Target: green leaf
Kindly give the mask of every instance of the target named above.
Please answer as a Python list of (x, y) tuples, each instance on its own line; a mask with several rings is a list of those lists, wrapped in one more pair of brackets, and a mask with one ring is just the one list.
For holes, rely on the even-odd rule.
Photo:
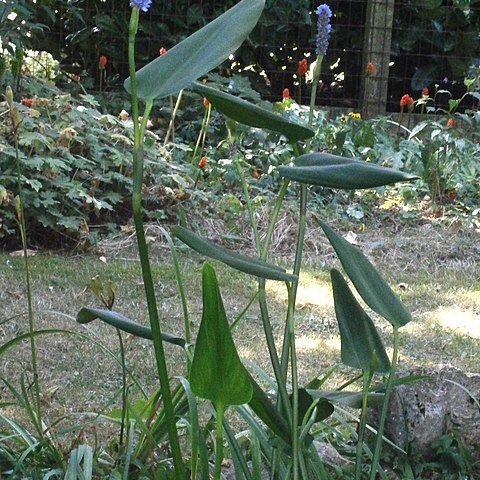
[(364, 371), (370, 371), (373, 359), (374, 367), (374, 371), (381, 372), (388, 372), (390, 368), (390, 363), (381, 340), (372, 321), (355, 298), (347, 284), (342, 274), (336, 269), (331, 269), (331, 275), (333, 290), (335, 310), (340, 332), (341, 340), (341, 357), (343, 363), (354, 368), (358, 368)]
[(411, 321), (411, 316), (402, 303), (399, 298), (391, 289), (375, 268), (358, 248), (352, 245), (342, 237), (336, 233), (327, 225), (317, 219), (325, 234), (335, 250), (347, 274), (352, 281), (356, 289), (368, 306), (388, 320), (393, 325), (399, 327), (405, 325)]
[(377, 165), (364, 162), (360, 160), (334, 156), (323, 153), (314, 153), (301, 156), (297, 158), (295, 166), (281, 166), (277, 168), (282, 177), (305, 184), (323, 186), (331, 188), (350, 189), (358, 189), (371, 188), (416, 179), (417, 176)]
[(324, 420), (332, 415), (334, 411), (334, 406), (325, 398), (321, 397), (315, 400), (305, 388), (301, 388), (298, 390), (299, 400), (299, 418), (304, 419), (310, 408), (314, 402), (317, 402), (316, 406), (317, 410), (315, 421), (319, 422), (320, 421)]
[(210, 400), (213, 404), (218, 406), (239, 405), (247, 403), (251, 400), (253, 391), (249, 376), (238, 355), (231, 334), (219, 289), (214, 269), (208, 263), (203, 266), (203, 313), (195, 348), (190, 375), (190, 383), (192, 391), (199, 397)]
[(313, 137), (314, 133), (311, 129), (290, 121), (275, 113), (253, 104), (234, 96), (207, 86), (202, 83), (194, 82), (194, 89), (206, 97), (213, 107), (226, 116), (238, 122), (252, 127), (266, 129), (283, 134), (288, 138), (290, 142), (307, 139)]
[[(362, 392), (338, 391), (329, 391), (323, 390), (307, 389), (307, 391), (314, 399), (323, 398), (331, 402), (338, 403), (349, 407), (358, 409), (362, 407)], [(368, 405), (371, 406), (380, 404), (384, 397), (383, 393), (368, 393)]]
[(253, 394), (249, 404), (250, 407), (255, 413), (271, 430), (278, 437), (283, 439), (287, 444), (291, 444), (291, 435), (289, 426), (284, 417), (281, 416), (266, 394), (254, 379), (250, 377), (251, 384), (253, 388)]
[[(208, 24), (136, 72), (138, 98), (145, 100), (151, 100), (171, 95), (187, 87), (196, 79), (204, 75), (219, 65), (238, 49), (244, 40), (255, 26), (264, 8), (265, 0), (243, 0)], [(131, 94), (131, 80), (129, 77), (124, 84), (125, 89)]]
[[(139, 337), (151, 340), (153, 339), (151, 329), (148, 327), (141, 325), (117, 312), (101, 309), (83, 307), (77, 314), (77, 322), (81, 324), (85, 324), (97, 319), (101, 320), (110, 325), (123, 331)], [(185, 346), (185, 340), (180, 337), (174, 336), (167, 333), (162, 333), (162, 340), (168, 343), (174, 344), (183, 347)]]
[(240, 271), (263, 278), (282, 281), (293, 281), (298, 278), (296, 275), (285, 273), (285, 270), (280, 267), (270, 264), (258, 259), (239, 254), (228, 249), (223, 248), (203, 239), (184, 227), (177, 226), (172, 229), (174, 235), (197, 252), (226, 264)]

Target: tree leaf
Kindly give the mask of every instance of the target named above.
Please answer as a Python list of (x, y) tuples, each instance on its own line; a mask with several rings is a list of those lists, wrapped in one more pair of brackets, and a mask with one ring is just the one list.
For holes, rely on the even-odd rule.
[(208, 241), (203, 239), (184, 227), (177, 226), (172, 229), (175, 236), (199, 253), (211, 258), (222, 262), (240, 271), (263, 278), (282, 281), (293, 281), (299, 278), (295, 275), (286, 273), (283, 268), (270, 264), (261, 260), (243, 255), (228, 249), (223, 248)]
[[(141, 325), (117, 312), (101, 309), (83, 307), (77, 314), (77, 322), (83, 324), (88, 323), (96, 319), (99, 319), (108, 324), (123, 331), (139, 337), (151, 340), (153, 339), (151, 329), (148, 327)], [(185, 346), (185, 341), (183, 338), (171, 335), (167, 333), (162, 333), (162, 340), (168, 343), (174, 344), (183, 347)]]
[[(137, 96), (144, 100), (151, 100), (171, 95), (187, 87), (196, 79), (204, 75), (219, 65), (238, 49), (244, 40), (255, 26), (264, 8), (265, 0), (243, 0), (208, 24), (136, 72), (137, 88)], [(131, 78), (126, 78), (124, 85), (125, 89), (131, 94)]]
[(214, 405), (239, 405), (247, 403), (251, 400), (253, 391), (249, 376), (238, 355), (231, 334), (214, 269), (208, 263), (203, 266), (203, 310), (202, 319), (195, 347), (190, 376), (190, 383), (192, 391), (199, 397), (210, 400)]
[(300, 156), (296, 159), (295, 166), (281, 166), (277, 168), (282, 177), (305, 184), (344, 189), (358, 189), (371, 188), (416, 179), (417, 176), (377, 165), (364, 162), (360, 160), (336, 156), (323, 153), (314, 153)]
[(277, 132), (283, 134), (288, 138), (290, 142), (307, 139), (313, 137), (314, 133), (311, 129), (290, 121), (273, 112), (248, 102), (245, 100), (207, 86), (202, 83), (194, 82), (194, 89), (206, 97), (213, 107), (226, 116), (238, 122), (252, 127), (265, 129)]
[(399, 327), (405, 325), (411, 321), (411, 316), (404, 306), (399, 298), (391, 289), (375, 268), (358, 248), (352, 245), (323, 222), (317, 219), (325, 234), (335, 250), (348, 276), (352, 281), (356, 289), (368, 306), (388, 320), (393, 325)]
[(378, 333), (372, 321), (355, 298), (341, 273), (335, 269), (331, 269), (331, 275), (333, 290), (335, 310), (340, 332), (341, 340), (341, 357), (343, 363), (354, 368), (358, 368), (364, 371), (370, 371), (373, 358), (374, 371), (381, 372), (388, 372), (390, 368), (390, 362)]

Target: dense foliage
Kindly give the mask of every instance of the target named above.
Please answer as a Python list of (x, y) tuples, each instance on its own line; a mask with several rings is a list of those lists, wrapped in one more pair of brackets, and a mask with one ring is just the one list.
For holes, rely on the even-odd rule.
[[(13, 53), (6, 40), (30, 50), (49, 52), (59, 63), (60, 69), (71, 75), (80, 75), (85, 86), (99, 88), (98, 58), (102, 55), (108, 56), (107, 83), (116, 88), (127, 73), (125, 58), (128, 2), (121, 0), (83, 0), (72, 2), (53, 0), (38, 2), (20, 0), (6, 3), (0, 13), (2, 20), (0, 31), (4, 52)], [(477, 40), (480, 29), (479, 1), (475, 0), (425, 0), (421, 2), (403, 1), (395, 3), (389, 109), (398, 109), (396, 101), (404, 92), (406, 86), (416, 91), (446, 80), (445, 87), (460, 95), (464, 92), (461, 80), (475, 64), (479, 53)], [(249, 39), (221, 68), (225, 74), (242, 71), (250, 77), (256, 89), (269, 98), (278, 98), (285, 87), (292, 88), (296, 82), (297, 63), (306, 55), (314, 52), (312, 12), (315, 6), (308, 0), (269, 0), (257, 28), (250, 34)], [(360, 98), (360, 77), (364, 69), (361, 53), (363, 46), (363, 30), (367, 13), (367, 1), (334, 0), (331, 4), (335, 17), (331, 49), (333, 53), (323, 71), (324, 89), (319, 93), (323, 103), (342, 104), (344, 98), (353, 107), (352, 99)], [(145, 63), (157, 56), (160, 48), (168, 49), (234, 4), (233, 0), (192, 2), (178, 0), (170, 2), (154, 2), (140, 29), (137, 47), (138, 62)], [(303, 91), (303, 102), (308, 101), (308, 91)], [(13, 20), (7, 16), (12, 12), (18, 13)]]

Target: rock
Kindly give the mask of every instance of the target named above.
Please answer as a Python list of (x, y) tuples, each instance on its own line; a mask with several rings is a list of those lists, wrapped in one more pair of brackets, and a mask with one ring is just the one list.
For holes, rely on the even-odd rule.
[(323, 462), (333, 465), (340, 466), (349, 462), (350, 461), (341, 456), (333, 446), (328, 443), (314, 440), (313, 444), (319, 456)]
[[(464, 373), (451, 367), (443, 368), (437, 369), (417, 369), (408, 373), (412, 375), (428, 375), (428, 378), (394, 388), (389, 404), (389, 409), (385, 426), (385, 435), (397, 445), (404, 449), (411, 443), (415, 442), (416, 451), (426, 458), (431, 457), (434, 453), (431, 447), (432, 442), (453, 429), (457, 429), (464, 445), (470, 452), (474, 461), (480, 461), (480, 410), (479, 406), (480, 398), (480, 375)], [(373, 411), (373, 424), (377, 423), (380, 407)]]

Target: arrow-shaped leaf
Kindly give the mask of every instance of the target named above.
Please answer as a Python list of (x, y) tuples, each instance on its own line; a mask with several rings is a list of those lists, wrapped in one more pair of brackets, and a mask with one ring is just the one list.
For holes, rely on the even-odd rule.
[(293, 281), (299, 278), (295, 275), (285, 273), (285, 270), (280, 267), (270, 264), (261, 260), (243, 255), (228, 249), (223, 248), (208, 241), (200, 237), (184, 227), (177, 226), (172, 229), (175, 236), (199, 253), (228, 265), (240, 271), (259, 277), (273, 280), (286, 281)]
[(315, 154), (299, 157), (296, 161), (294, 166), (281, 166), (277, 168), (282, 177), (304, 184), (322, 186), (331, 188), (348, 189), (359, 189), (372, 188), (404, 181), (408, 181), (419, 178), (411, 174), (354, 159), (339, 157), (327, 158), (325, 153)]
[[(151, 340), (153, 339), (151, 329), (132, 320), (119, 313), (108, 310), (82, 307), (77, 316), (77, 322), (84, 324), (88, 323), (94, 320), (99, 319), (108, 324), (133, 335), (143, 338)], [(185, 346), (185, 341), (183, 338), (171, 335), (167, 333), (162, 333), (162, 340), (168, 343), (174, 344), (183, 347)]]
[(348, 276), (352, 281), (356, 289), (368, 306), (388, 320), (392, 325), (400, 327), (405, 325), (411, 321), (411, 316), (404, 306), (399, 298), (391, 289), (375, 268), (364, 255), (359, 248), (352, 245), (323, 222), (318, 221), (328, 239), (335, 250)]
[(194, 82), (194, 89), (200, 93), (220, 112), (230, 118), (240, 123), (253, 127), (274, 131), (283, 134), (292, 142), (307, 139), (313, 137), (314, 133), (311, 129), (290, 121), (275, 113), (236, 97), (207, 86), (198, 82)]
[[(250, 32), (255, 26), (264, 8), (265, 0), (243, 0), (208, 24), (136, 72), (137, 88), (137, 96), (144, 100), (151, 100), (171, 95), (187, 87), (194, 81), (219, 65), (238, 49)], [(131, 90), (131, 81), (129, 77), (123, 85), (130, 94)]]
[(373, 358), (374, 370), (380, 372), (388, 372), (390, 368), (390, 363), (381, 340), (375, 327), (372, 321), (355, 298), (347, 284), (343, 276), (337, 269), (331, 269), (331, 275), (333, 290), (335, 310), (340, 332), (341, 340), (341, 354), (342, 362), (346, 365), (366, 371), (370, 371)]
[(192, 391), (199, 397), (210, 400), (216, 406), (240, 405), (247, 403), (251, 400), (253, 391), (249, 376), (238, 355), (231, 334), (214, 269), (208, 263), (203, 266), (203, 310), (202, 319), (195, 347), (190, 376), (190, 383)]

